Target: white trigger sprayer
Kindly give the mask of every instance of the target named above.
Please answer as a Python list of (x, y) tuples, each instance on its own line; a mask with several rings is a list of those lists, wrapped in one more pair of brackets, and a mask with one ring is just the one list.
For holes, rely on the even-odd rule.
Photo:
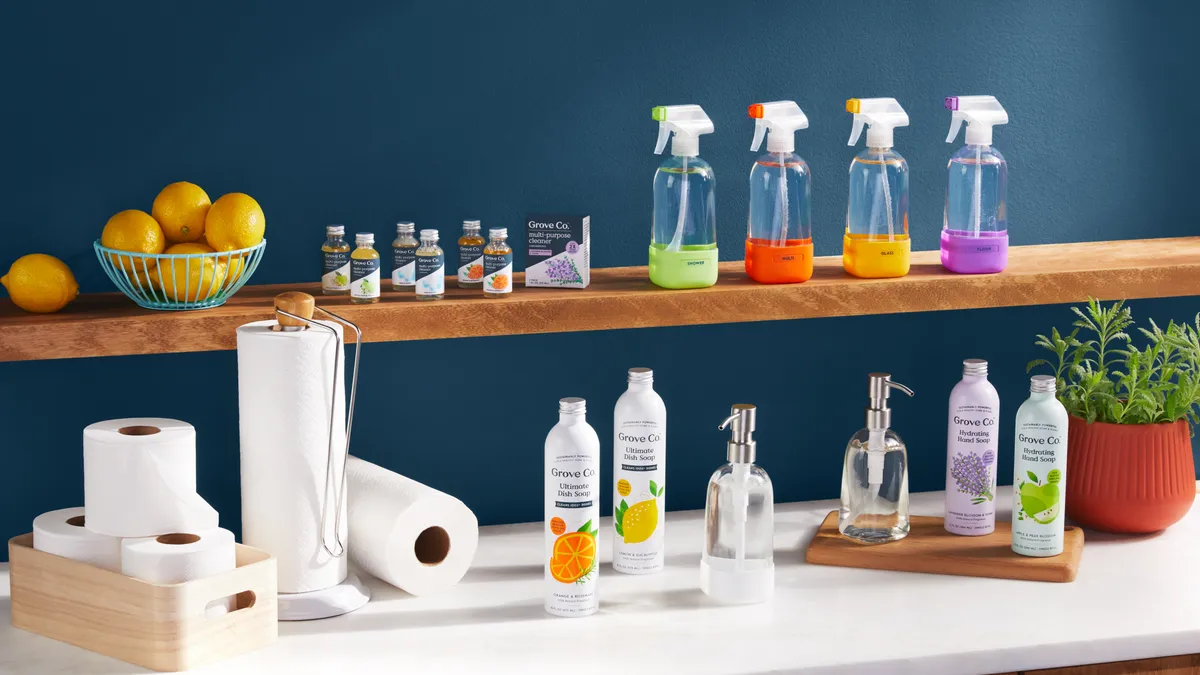
[(681, 250), (688, 209), (687, 157), (698, 157), (699, 136), (714, 132), (713, 122), (699, 105), (679, 105), (675, 106), (659, 106), (652, 109), (652, 118), (660, 123), (655, 154), (662, 154), (669, 137), (673, 134), (671, 153), (681, 158), (683, 175), (681, 181), (680, 207), (675, 231), (667, 248), (668, 251), (677, 252)]
[[(895, 98), (869, 98), (867, 99), (849, 99), (846, 103), (846, 111), (853, 114), (853, 127), (848, 146), (856, 146), (865, 125), (867, 126), (867, 147), (885, 149), (894, 147), (894, 128), (908, 126), (910, 118)], [(889, 241), (894, 240), (895, 230), (889, 182), (886, 162), (882, 162), (881, 167), (885, 205), (887, 217)]]
[[(764, 138), (767, 137), (767, 152), (784, 155), (791, 154), (795, 148), (794, 131), (808, 128), (809, 120), (795, 101), (777, 101), (768, 103), (756, 104), (749, 106), (749, 116), (755, 119), (755, 132), (750, 151), (758, 151)], [(782, 219), (779, 246), (784, 246), (788, 238), (788, 199), (785, 161), (779, 161), (779, 191), (776, 211)]]
[(979, 237), (981, 228), (982, 160), (982, 147), (992, 145), (992, 126), (1008, 124), (1008, 114), (994, 96), (956, 96), (945, 98), (945, 107), (952, 111), (952, 120), (946, 143), (953, 143), (958, 135), (963, 123), (967, 124), (965, 138), (967, 146), (975, 146), (976, 162), (973, 211), (974, 215), (973, 231), (974, 237)]

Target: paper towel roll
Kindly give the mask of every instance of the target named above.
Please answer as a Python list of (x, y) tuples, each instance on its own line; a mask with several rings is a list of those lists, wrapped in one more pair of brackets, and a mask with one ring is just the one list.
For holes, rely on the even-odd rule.
[(37, 516), (33, 522), (33, 549), (83, 562), (120, 573), (121, 538), (93, 532), (84, 527), (84, 507), (76, 507), (48, 512)]
[(351, 456), (346, 469), (349, 502), (350, 556), (353, 563), (373, 575), (413, 595), (425, 595), (446, 589), (458, 583), (469, 568), (478, 546), (478, 523), (474, 513), (458, 499), (371, 463)]
[(121, 562), (121, 574), (157, 584), (177, 584), (231, 571), (236, 568), (235, 536), (228, 530), (218, 528), (197, 533), (170, 533), (153, 537), (126, 539), (122, 541)]
[[(338, 323), (322, 322), (338, 331), (336, 338), (326, 330), (271, 331), (274, 321), (260, 321), (237, 328), (238, 387), (241, 453), (242, 537), (245, 544), (265, 550), (277, 559), (279, 593), (294, 593), (321, 590), (339, 584), (347, 578), (347, 555), (332, 556), (322, 543), (322, 534), (330, 549), (337, 551), (334, 528), (337, 514), (333, 488), (341, 485), (345, 448), (345, 404), (343, 371), (334, 367), (335, 355), (342, 351), (342, 328)], [(334, 406), (333, 436), (334, 460), (328, 463), (331, 398)], [(321, 530), (322, 508), (328, 503), (330, 511), (325, 530)], [(340, 537), (345, 543), (347, 535), (344, 500)], [(327, 483), (327, 466), (331, 463), (334, 476)]]
[(131, 418), (98, 422), (84, 429), (84, 483), (86, 527), (95, 532), (124, 538), (154, 536), (170, 532), (207, 530), (218, 527), (218, 513), (196, 493), (195, 430), (189, 423), (176, 420), (156, 418)]

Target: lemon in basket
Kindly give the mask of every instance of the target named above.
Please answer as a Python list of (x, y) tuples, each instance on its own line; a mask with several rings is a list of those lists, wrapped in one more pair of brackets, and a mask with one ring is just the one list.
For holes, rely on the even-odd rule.
[(78, 296), (78, 285), (69, 267), (59, 259), (45, 254), (30, 254), (17, 259), (12, 265), (8, 273), (0, 278), (0, 284), (6, 288), (14, 304), (28, 312), (43, 313), (57, 312)]
[[(163, 252), (166, 243), (162, 227), (148, 214), (139, 210), (125, 210), (114, 215), (107, 221), (101, 236), (101, 244), (108, 248), (140, 254), (158, 254)], [(143, 269), (143, 259), (114, 254), (110, 254), (113, 264), (124, 270)], [(144, 259), (146, 268), (151, 268), (156, 264), (154, 259)]]
[[(185, 302), (196, 302), (205, 300), (219, 292), (223, 286), (226, 276), (226, 267), (224, 263), (219, 263), (212, 257), (186, 259), (182, 258), (168, 260), (164, 259), (152, 275), (153, 281), (164, 293), (168, 301)], [(197, 243), (181, 243), (172, 246), (166, 250), (166, 254), (177, 255), (209, 253), (213, 252), (210, 247)]]
[(209, 245), (218, 252), (248, 248), (258, 245), (263, 239), (265, 231), (265, 216), (259, 204), (250, 196), (240, 193), (229, 193), (219, 198), (210, 208), (206, 217), (204, 236)]
[(154, 200), (151, 215), (160, 225), (168, 241), (175, 242), (193, 242), (199, 240), (204, 236), (205, 220), (211, 205), (209, 197), (199, 186), (188, 182), (177, 182), (164, 187)]

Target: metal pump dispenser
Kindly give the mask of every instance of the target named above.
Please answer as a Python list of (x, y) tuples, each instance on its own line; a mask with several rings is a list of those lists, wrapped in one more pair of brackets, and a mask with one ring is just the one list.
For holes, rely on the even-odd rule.
[(701, 589), (718, 603), (736, 604), (763, 602), (772, 597), (774, 585), (773, 546), (773, 487), (765, 471), (754, 463), (756, 456), (756, 441), (752, 438), (756, 427), (756, 405), (736, 404), (731, 407), (730, 414), (719, 426), (720, 430), (730, 429), (730, 438), (726, 445), (728, 462), (715, 471), (708, 484), (706, 501), (705, 540), (701, 562)]
[(909, 530), (906, 450), (902, 439), (891, 430), (891, 410), (887, 403), (892, 389), (898, 390), (911, 397), (915, 393), (907, 386), (892, 381), (889, 373), (870, 373), (869, 378), (869, 405), (866, 409), (866, 427), (852, 437), (846, 449), (842, 489), (842, 505), (839, 517), (839, 531), (850, 537), (871, 544), (903, 538)]

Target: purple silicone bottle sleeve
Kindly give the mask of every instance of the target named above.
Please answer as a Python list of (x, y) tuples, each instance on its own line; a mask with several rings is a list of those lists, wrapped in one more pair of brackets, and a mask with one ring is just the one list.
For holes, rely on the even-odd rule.
[(1006, 231), (995, 232), (982, 231), (977, 238), (971, 231), (943, 229), (941, 236), (941, 261), (944, 267), (950, 271), (962, 274), (984, 274), (1001, 272), (1006, 268), (1008, 257), (1008, 236)]

